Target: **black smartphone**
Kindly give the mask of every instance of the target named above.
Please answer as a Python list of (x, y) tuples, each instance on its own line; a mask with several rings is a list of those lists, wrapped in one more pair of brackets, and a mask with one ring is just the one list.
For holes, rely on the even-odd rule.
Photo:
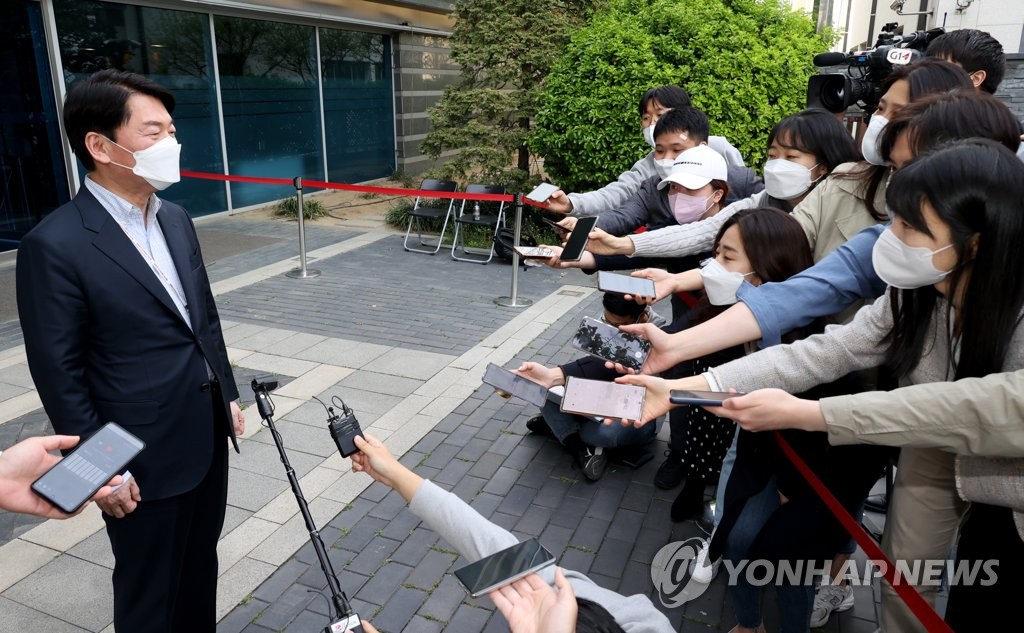
[(474, 598), (478, 597), (555, 563), (555, 557), (535, 539), (530, 539), (490, 555), (455, 571), (454, 574)]
[(491, 386), (504, 395), (518, 398), (539, 407), (543, 407), (547, 403), (548, 389), (541, 385), (490, 362), (486, 368), (482, 382)]
[(599, 216), (585, 216), (578, 219), (566, 242), (559, 259), (562, 261), (579, 261), (581, 258), (589, 239), (589, 234), (594, 228)]
[(571, 377), (566, 382), (561, 408), (563, 412), (614, 419), (638, 420), (642, 418), (646, 389), (641, 386)]
[(33, 491), (67, 514), (74, 513), (114, 476), (123, 472), (130, 461), (142, 451), (146, 444), (113, 422), (109, 422), (80, 444), (69, 454), (40, 477), (32, 485)]
[(639, 371), (646, 360), (651, 350), (651, 343), (645, 339), (626, 333), (611, 325), (590, 317), (584, 317), (572, 341), (573, 346), (591, 355), (621, 364), (626, 367)]
[(598, 271), (598, 289), (603, 292), (644, 297), (656, 297), (656, 291), (654, 281), (646, 278), (630, 276), (603, 271)]
[(680, 390), (670, 390), (670, 403), (680, 405), (717, 406), (722, 406), (724, 400), (739, 396), (746, 395), (743, 393)]

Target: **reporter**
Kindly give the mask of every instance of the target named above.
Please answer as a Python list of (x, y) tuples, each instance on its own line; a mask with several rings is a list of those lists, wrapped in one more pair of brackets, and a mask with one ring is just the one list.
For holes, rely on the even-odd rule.
[[(26, 439), (5, 450), (0, 453), (0, 509), (47, 518), (65, 519), (75, 515), (65, 513), (34, 493), (31, 489), (32, 483), (60, 461), (61, 457), (51, 454), (52, 451), (72, 449), (80, 439), (76, 436), (54, 435)], [(105, 498), (113, 492), (113, 486), (121, 484), (121, 476), (117, 475), (92, 497), (92, 501)]]

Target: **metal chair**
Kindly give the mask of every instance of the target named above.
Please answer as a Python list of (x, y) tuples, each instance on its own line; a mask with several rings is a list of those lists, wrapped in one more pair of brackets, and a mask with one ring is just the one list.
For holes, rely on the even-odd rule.
[[(452, 247), (452, 258), (459, 261), (485, 264), (492, 260), (495, 254), (494, 239), (500, 228), (504, 226), (505, 216), (504, 211), (505, 203), (488, 201), (464, 200), (455, 219), (455, 231)], [(465, 239), (465, 230), (466, 226), (478, 226), (491, 228), (492, 236), (489, 250), (466, 247), (464, 243)], [(501, 195), (507, 193), (503, 186), (476, 184), (469, 184), (466, 188), (466, 193), (497, 194)], [(461, 256), (455, 253), (461, 249)]]
[[(403, 246), (406, 251), (424, 253), (433, 255), (439, 252), (448, 223), (454, 212), (455, 200), (450, 199), (417, 196), (412, 209), (409, 213), (409, 220)], [(457, 182), (449, 180), (426, 179), (420, 185), (419, 190), (431, 191), (455, 192), (457, 188)], [(442, 220), (442, 226), (435, 243), (424, 241), (421, 222)], [(410, 247), (409, 242), (412, 228), (415, 223), (419, 241), (419, 246), (424, 248)]]

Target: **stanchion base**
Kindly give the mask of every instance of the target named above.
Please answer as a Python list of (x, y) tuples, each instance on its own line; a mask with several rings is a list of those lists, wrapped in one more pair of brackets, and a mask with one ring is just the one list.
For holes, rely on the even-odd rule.
[(304, 272), (301, 268), (296, 268), (287, 272), (286, 276), (293, 278), (313, 278), (321, 276), (321, 270), (307, 268)]
[(501, 306), (508, 307), (524, 307), (532, 305), (534, 303), (531, 299), (520, 297), (513, 299), (512, 297), (504, 296), (494, 299), (494, 303)]

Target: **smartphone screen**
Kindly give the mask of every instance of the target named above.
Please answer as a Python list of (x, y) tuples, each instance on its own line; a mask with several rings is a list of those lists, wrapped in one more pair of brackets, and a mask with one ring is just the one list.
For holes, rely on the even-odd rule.
[(542, 408), (547, 402), (548, 389), (541, 385), (490, 362), (486, 368), (482, 382), (491, 386), (503, 393), (520, 399)]
[(590, 317), (585, 317), (581, 323), (572, 341), (573, 346), (591, 355), (621, 364), (626, 367), (639, 371), (649, 355), (651, 348), (651, 343), (645, 339), (621, 331), (615, 327)]
[(618, 294), (648, 297), (656, 297), (656, 291), (654, 282), (650, 279), (617, 274), (605, 271), (598, 271), (598, 289), (604, 292), (610, 292)]
[(554, 563), (555, 557), (534, 538), (495, 553), (459, 569), (454, 572), (456, 576), (474, 598), (501, 587)]
[(66, 513), (74, 513), (115, 475), (122, 473), (127, 465), (145, 446), (143, 442), (113, 422), (108, 422), (105, 426), (83, 442), (32, 484), (32, 490)]
[(558, 187), (549, 183), (541, 183), (533, 190), (526, 195), (527, 198), (538, 203), (544, 203), (554, 192), (558, 191)]
[(545, 247), (527, 247), (519, 246), (514, 248), (515, 252), (525, 259), (546, 259), (551, 257), (555, 254), (552, 249)]
[(569, 377), (566, 384), (561, 407), (563, 412), (617, 419), (637, 420), (641, 418), (646, 391), (644, 387), (635, 385), (627, 385), (611, 382)]
[(718, 392), (704, 391), (671, 390), (670, 395), (670, 402), (674, 404), (685, 405), (716, 406), (721, 406), (725, 400), (734, 397), (744, 395), (744, 393)]
[(587, 244), (589, 238), (589, 234), (595, 226), (598, 218), (597, 216), (585, 216), (579, 218), (574, 228), (570, 234), (561, 254), (560, 260), (565, 261), (579, 261), (581, 258)]

